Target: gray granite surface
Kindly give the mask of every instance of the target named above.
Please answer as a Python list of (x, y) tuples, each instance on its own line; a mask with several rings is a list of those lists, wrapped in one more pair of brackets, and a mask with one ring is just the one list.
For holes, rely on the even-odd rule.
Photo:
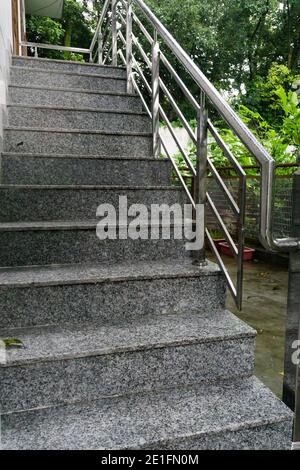
[(256, 379), (249, 378), (241, 380), (200, 385), (101, 400), (91, 403), (51, 408), (7, 415), (2, 416), (2, 444), (4, 449), (186, 449), (278, 449), (290, 449), (292, 433), (292, 413), (267, 389)]
[(123, 110), (142, 111), (141, 99), (137, 96), (129, 95), (125, 93), (104, 91), (76, 89), (64, 88), (53, 86), (49, 87), (38, 86), (34, 84), (26, 86), (14, 86), (10, 85), (8, 88), (8, 96), (10, 104), (20, 104), (31, 105), (50, 106), (87, 107), (98, 109), (98, 108)]
[(89, 90), (125, 92), (126, 90), (126, 78), (123, 78), (115, 76), (112, 70), (110, 75), (107, 74), (102, 76), (100, 74), (84, 73), (78, 73), (62, 71), (50, 71), (41, 69), (26, 67), (22, 67), (12, 66), (11, 71), (10, 84), (15, 85), (29, 85), (33, 83), (45, 86), (50, 86), (85, 89)]
[[(120, 226), (116, 227), (116, 239), (99, 240), (96, 233), (96, 224), (90, 227), (84, 223), (80, 224), (59, 222), (46, 225), (40, 228), (36, 227), (30, 228), (28, 224), (18, 224), (15, 231), (5, 224), (2, 231), (0, 223), (0, 266), (6, 267), (13, 266), (27, 266), (61, 264), (120, 262), (127, 260), (135, 261), (156, 260), (169, 257), (175, 259), (185, 257), (189, 255), (185, 248), (185, 240), (181, 239), (177, 240), (175, 234), (175, 230), (169, 225), (170, 236), (168, 240), (162, 239), (162, 229), (156, 226), (155, 231), (160, 238), (155, 240), (151, 238), (153, 228), (145, 226), (140, 229), (147, 239), (137, 239), (128, 238), (122, 241), (119, 236)], [(183, 231), (183, 225), (178, 229)], [(127, 231), (127, 225), (123, 228)]]
[[(95, 235), (95, 208), (102, 202), (117, 204), (119, 195), (129, 195), (129, 203), (183, 202), (183, 192), (164, 186), (166, 167), (157, 174), (157, 162), (153, 161), (152, 136), (147, 117), (140, 113), (142, 106), (138, 97), (126, 94), (125, 69), (40, 59), (14, 59), (9, 90), (10, 104), (31, 105), (26, 107), (10, 107), (10, 126), (4, 131), (4, 150), (15, 155), (4, 155), (2, 181), (20, 183), (0, 187), (1, 227), (0, 264), (41, 264), (37, 266), (0, 269), (0, 338), (15, 337), (23, 341), (23, 348), (8, 350), (8, 362), (0, 367), (0, 397), (3, 414), (1, 418), (2, 444), (5, 449), (211, 449), (289, 449), (291, 444), (292, 413), (252, 376), (253, 370), (255, 332), (225, 310), (225, 280), (218, 267), (210, 263), (204, 268), (195, 267), (186, 255), (181, 241), (134, 242), (130, 240), (99, 242)], [(142, 188), (127, 186), (141, 180)], [(121, 179), (123, 187), (114, 187)]]
[(27, 185), (119, 185), (137, 186), (143, 183), (144, 187), (158, 185), (169, 185), (171, 181), (171, 161), (164, 159), (124, 158), (110, 157), (102, 157), (90, 156), (92, 157), (62, 155), (56, 156), (25, 154), (2, 154), (1, 180), (2, 184)]
[[(24, 332), (12, 331), (19, 339), (24, 341), (25, 348), (14, 353), (15, 362), (9, 352), (8, 366), (0, 366), (0, 401), (2, 411), (15, 411), (54, 404), (67, 403), (144, 390), (152, 390), (173, 385), (181, 385), (232, 377), (249, 375), (253, 374), (254, 354), (254, 332), (225, 314), (216, 315), (223, 326), (219, 329), (215, 321), (209, 322), (208, 314), (204, 322), (201, 314), (188, 314), (148, 318), (118, 325), (96, 326), (82, 325), (82, 332), (75, 331), (75, 327), (66, 327), (56, 331), (43, 328)], [(232, 332), (226, 333), (226, 317), (228, 321), (228, 328), (232, 328)], [(1, 337), (7, 337), (5, 330)], [(28, 345), (26, 356), (25, 350)]]
[(93, 63), (85, 62), (87, 63), (82, 63), (74, 61), (59, 60), (42, 58), (13, 56), (12, 61), (13, 66), (23, 67), (21, 66), (41, 69), (45, 69), (47, 71), (53, 70), (64, 71), (74, 71), (78, 73), (93, 73), (103, 75), (114, 75), (122, 77), (126, 77), (126, 69), (123, 67), (116, 67), (108, 65), (103, 66)]
[(149, 316), (142, 316), (122, 322), (114, 322), (113, 319), (108, 323), (65, 324), (27, 328), (0, 329), (0, 335), (1, 339), (16, 337), (22, 341), (24, 348), (12, 348), (7, 350), (7, 366), (14, 365), (22, 365), (32, 363), (88, 356), (94, 356), (138, 350), (143, 350), (173, 346), (182, 346), (186, 344), (226, 341), (241, 338), (253, 338), (257, 332), (227, 311), (204, 312), (199, 310), (186, 313)]
[(73, 266), (57, 266), (49, 267), (41, 266), (28, 268), (6, 269), (0, 268), (0, 287), (24, 287), (73, 284), (111, 282), (121, 282), (133, 280), (163, 279), (180, 277), (183, 278), (197, 277), (201, 278), (206, 277), (220, 277), (220, 268), (214, 263), (208, 261), (207, 266), (203, 267), (194, 266), (190, 260), (182, 260), (162, 259), (164, 260), (152, 262), (120, 263), (112, 265), (108, 264), (85, 264)]
[(119, 196), (127, 196), (128, 209), (132, 204), (145, 204), (150, 214), (151, 204), (166, 204), (170, 205), (187, 203), (187, 198), (184, 192), (181, 188), (169, 186), (109, 186), (75, 186), (45, 186), (37, 185), (33, 186), (21, 185), (14, 185), (8, 186), (2, 185), (0, 188), (0, 222), (50, 221), (67, 220), (95, 220), (97, 209), (100, 204), (112, 204), (118, 215), (119, 201)]
[(151, 132), (152, 126), (151, 120), (147, 114), (141, 112), (93, 109), (88, 109), (78, 108), (74, 109), (58, 107), (28, 107), (22, 106), (8, 106), (8, 124), (14, 127), (49, 128), (101, 130), (107, 131), (142, 132)]
[(193, 268), (189, 260), (171, 260), (163, 260), (159, 262), (133, 263), (103, 266), (75, 266), (23, 269), (13, 269), (1, 270), (0, 305), (1, 314), (0, 321), (1, 327), (32, 326), (44, 324), (57, 324), (61, 322), (118, 321), (143, 315), (161, 315), (172, 312), (177, 313), (199, 308), (212, 312), (225, 307), (225, 284), (224, 279), (217, 270), (213, 273), (211, 269), (204, 270)]
[(152, 135), (147, 133), (123, 133), (119, 132), (111, 133), (104, 131), (92, 131), (77, 129), (55, 129), (21, 128), (6, 128), (4, 131), (4, 148), (5, 152), (33, 153), (64, 153), (101, 155), (106, 154), (127, 156), (135, 156), (139, 157), (140, 155), (149, 156), (153, 156)]

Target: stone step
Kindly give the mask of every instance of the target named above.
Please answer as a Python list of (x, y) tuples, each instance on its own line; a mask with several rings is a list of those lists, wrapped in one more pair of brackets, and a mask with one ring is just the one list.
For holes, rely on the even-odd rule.
[(77, 156), (69, 155), (21, 154), (7, 153), (2, 155), (1, 174), (1, 183), (5, 185), (121, 185), (136, 186), (140, 185), (147, 186), (170, 185), (171, 181), (172, 165), (169, 159), (159, 159), (138, 157), (134, 158), (128, 157), (117, 157), (105, 156), (101, 157), (80, 155)]
[(48, 71), (63, 71), (81, 73), (93, 73), (103, 75), (116, 76), (126, 78), (126, 69), (123, 67), (117, 67), (109, 65), (107, 66), (103, 66), (93, 63), (84, 63), (73, 61), (50, 59), (42, 58), (28, 57), (12, 56), (12, 65), (14, 66), (30, 68), (34, 68), (42, 69)]
[(153, 139), (151, 133), (124, 132), (92, 131), (80, 129), (58, 129), (24, 128), (17, 128), (9, 127), (4, 129), (4, 152), (31, 153), (64, 154), (107, 155), (139, 157), (140, 155), (153, 157)]
[[(6, 224), (0, 224), (0, 266), (5, 267), (88, 263), (121, 262), (127, 259), (132, 261), (145, 260), (157, 260), (168, 257), (176, 259), (188, 256), (189, 252), (185, 248), (185, 244), (188, 240), (176, 238), (175, 234), (179, 229), (183, 234), (183, 226), (161, 225), (154, 225), (150, 228), (146, 225), (138, 229), (144, 239), (131, 238), (127, 236), (128, 225), (111, 227), (109, 231), (113, 233), (109, 239), (98, 239), (96, 232), (97, 221), (82, 221), (50, 222), (22, 222)], [(162, 230), (169, 230), (169, 239), (163, 239)], [(127, 239), (120, 239), (121, 229)], [(157, 238), (153, 240), (154, 234)], [(106, 235), (106, 231), (102, 236)]]
[(88, 186), (44, 186), (0, 185), (0, 218), (1, 222), (33, 221), (82, 220), (96, 219), (97, 207), (102, 204), (111, 204), (119, 214), (119, 198), (126, 196), (128, 208), (134, 204), (143, 204), (147, 209), (150, 216), (151, 204), (166, 205), (164, 212), (166, 215), (171, 205), (188, 203), (184, 192), (181, 188), (169, 186)]
[(31, 408), (97, 399), (104, 397), (173, 386), (186, 385), (198, 382), (247, 376), (253, 374), (255, 331), (250, 328), (228, 312), (205, 313), (200, 311), (179, 314), (144, 316), (122, 323), (47, 326), (25, 329), (0, 330), (0, 337), (5, 338), (15, 337), (23, 342), (24, 349), (7, 350), (6, 365), (0, 368), (0, 402), (2, 412), (19, 411)]
[(99, 110), (79, 108), (74, 109), (58, 107), (52, 107), (26, 106), (22, 105), (18, 106), (8, 106), (8, 124), (13, 127), (48, 128), (77, 129), (96, 130), (114, 132), (112, 131), (133, 132), (151, 132), (152, 128), (152, 124), (148, 115), (142, 112), (122, 111), (98, 109)]
[(121, 110), (142, 111), (142, 106), (140, 97), (123, 93), (110, 92), (106, 91), (100, 92), (89, 90), (75, 89), (54, 87), (52, 88), (40, 86), (40, 87), (31, 84), (27, 86), (8, 86), (9, 98), (9, 103), (12, 104), (46, 106), (80, 107), (97, 109), (99, 108), (117, 110)]
[(158, 261), (142, 261), (132, 262), (129, 258), (127, 262), (121, 263), (88, 264), (71, 266), (61, 266), (14, 268), (0, 269), (0, 328), (23, 327), (51, 324), (89, 322), (122, 321), (141, 317), (141, 315), (162, 315), (168, 312), (178, 313), (201, 308), (202, 310), (212, 312), (225, 309), (225, 281), (218, 267), (210, 261), (207, 266), (202, 268), (193, 265), (190, 259), (162, 259)]
[(289, 450), (291, 446), (293, 417), (291, 411), (254, 377), (215, 383), (173, 388), (110, 398), (105, 398), (89, 403), (83, 403), (2, 415), (2, 444), (4, 449), (44, 449), (119, 450), (132, 449), (165, 450)]
[(10, 85), (25, 85), (30, 86), (32, 84), (45, 87), (46, 86), (53, 87), (72, 88), (101, 91), (126, 92), (126, 78), (106, 73), (104, 75), (100, 75), (100, 73), (83, 73), (40, 69), (36, 68), (11, 66)]

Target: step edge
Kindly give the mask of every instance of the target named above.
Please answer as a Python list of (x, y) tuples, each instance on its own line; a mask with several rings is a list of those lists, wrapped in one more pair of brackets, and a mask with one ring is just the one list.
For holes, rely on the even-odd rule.
[(37, 57), (39, 58), (27, 56), (27, 57), (22, 56), (12, 55), (12, 59), (17, 60), (22, 60), (35, 62), (42, 62), (49, 63), (53, 62), (57, 63), (68, 64), (83, 66), (92, 66), (101, 68), (105, 68), (122, 70), (126, 71), (126, 67), (122, 66), (106, 65), (96, 64), (98, 63), (82, 62), (72, 61), (60, 59), (53, 59), (45, 58)]
[(7, 190), (11, 189), (12, 190), (76, 190), (74, 191), (83, 190), (91, 190), (116, 191), (120, 190), (129, 191), (131, 190), (136, 191), (156, 191), (154, 190), (163, 191), (178, 191), (183, 192), (183, 189), (180, 187), (170, 185), (152, 186), (143, 186), (121, 185), (23, 185), (11, 184), (6, 185), (0, 185), (0, 189)]
[(291, 421), (292, 417), (288, 415), (284, 416), (268, 418), (262, 418), (251, 420), (249, 419), (241, 423), (230, 424), (214, 429), (196, 432), (190, 434), (186, 433), (175, 437), (165, 438), (158, 440), (148, 441), (141, 447), (137, 440), (135, 443), (131, 443), (124, 447), (122, 446), (117, 446), (113, 448), (118, 451), (123, 450), (142, 449), (146, 449), (148, 448), (143, 446), (157, 446), (156, 448), (167, 443), (175, 443), (183, 439), (194, 439), (198, 437), (200, 438), (204, 436), (212, 436), (221, 435), (225, 432), (235, 432), (263, 427), (270, 425), (274, 425), (283, 423)]
[(150, 132), (136, 132), (124, 131), (126, 132), (114, 131), (93, 130), (83, 129), (70, 129), (62, 128), (64, 129), (54, 128), (44, 128), (13, 126), (7, 126), (3, 128), (3, 131), (8, 132), (27, 132), (54, 133), (67, 134), (65, 133), (74, 134), (101, 135), (118, 136), (116, 137), (122, 136), (126, 137), (127, 136), (131, 137), (133, 136), (142, 137), (146, 137), (150, 138), (154, 135)]
[(150, 119), (148, 114), (144, 111), (120, 110), (113, 110), (106, 108), (92, 108), (66, 107), (52, 106), (34, 105), (12, 104), (8, 104), (7, 107), (8, 109), (13, 108), (29, 109), (47, 111), (53, 110), (58, 111), (78, 113), (83, 112), (97, 113), (101, 114), (124, 115), (131, 115), (144, 116)]
[(111, 96), (128, 97), (137, 99), (142, 103), (139, 96), (133, 93), (122, 92), (114, 91), (103, 91), (75, 88), (53, 87), (49, 86), (27, 85), (8, 84), (8, 88), (19, 88), (32, 90), (36, 90), (60, 92), (82, 93), (85, 94), (94, 94), (106, 96)]
[[(127, 77), (120, 77), (112, 75), (102, 75), (94, 73), (85, 73), (65, 71), (58, 70), (52, 69), (42, 69), (30, 67), (23, 66), (19, 66), (11, 65), (10, 70), (10, 71), (19, 70), (25, 71), (27, 72), (42, 73), (46, 73), (50, 75), (56, 74), (61, 75), (73, 76), (86, 77), (90, 77), (103, 80), (104, 79), (122, 81), (127, 81)], [(13, 84), (10, 77), (10, 81), (9, 83), (13, 85)]]
[(110, 160), (114, 161), (116, 160), (138, 162), (138, 161), (153, 162), (167, 162), (171, 163), (170, 158), (166, 157), (157, 158), (152, 156), (151, 157), (141, 156), (137, 157), (125, 156), (100, 155), (96, 155), (64, 154), (53, 154), (31, 153), (2, 152), (2, 157), (8, 157), (29, 158), (54, 159), (56, 158), (66, 159), (101, 160)]
[(42, 356), (37, 358), (20, 360), (16, 360), (0, 366), (0, 370), (7, 370), (12, 368), (23, 367), (29, 365), (34, 365), (48, 363), (54, 363), (62, 361), (71, 361), (75, 360), (108, 356), (112, 356), (117, 354), (132, 353), (137, 353), (137, 352), (169, 349), (181, 347), (187, 347), (199, 344), (227, 343), (233, 341), (238, 342), (245, 339), (254, 342), (256, 335), (250, 331), (249, 332), (237, 333), (232, 333), (225, 336), (217, 335), (210, 338), (205, 338), (201, 337), (195, 338), (176, 340), (152, 342), (141, 344), (132, 344), (131, 346), (113, 347), (107, 348), (82, 351), (77, 353), (62, 354), (55, 356)]
[[(25, 280), (3, 282), (0, 278), (0, 289), (23, 288), (34, 288), (78, 285), (111, 283), (137, 282), (142, 281), (164, 279), (185, 279), (205, 277), (215, 278), (213, 277), (223, 278), (223, 275), (220, 269), (213, 262), (210, 267), (199, 268), (196, 270), (188, 272), (178, 272), (138, 274), (110, 275), (109, 272), (109, 265), (107, 268), (107, 273), (100, 275), (95, 274), (92, 276), (85, 277), (78, 274), (76, 276), (68, 274), (69, 279), (49, 280), (43, 281), (39, 280), (23, 281)], [(0, 276), (4, 274), (13, 273), (18, 274), (18, 268), (14, 267), (0, 267)], [(21, 270), (28, 272), (32, 271), (36, 268), (49, 270), (49, 265), (37, 265), (26, 267), (22, 266)], [(64, 265), (58, 264), (51, 265), (51, 271), (63, 267), (73, 268), (78, 266), (73, 264)], [(213, 264), (214, 269), (211, 268)]]
[[(142, 390), (140, 391), (134, 391), (122, 394), (118, 394), (113, 396), (106, 395), (98, 399), (93, 399), (89, 401), (75, 400), (57, 404), (51, 404), (21, 410), (0, 412), (0, 416), (5, 416), (24, 415), (27, 413), (31, 413), (55, 410), (70, 407), (78, 407), (89, 404), (91, 405), (104, 400), (110, 400), (113, 407), (113, 402), (132, 397), (157, 395), (163, 392), (172, 391), (175, 389), (183, 392), (186, 390), (192, 390), (199, 386), (205, 385), (205, 381), (201, 383), (196, 383), (181, 385), (170, 387), (159, 387), (153, 391)], [(277, 416), (267, 417), (261, 417), (254, 419), (248, 419), (242, 423), (230, 424), (225, 429), (227, 431), (235, 431), (263, 426), (288, 422), (292, 422), (294, 415), (281, 401), (282, 410), (278, 411)], [(190, 433), (181, 434), (174, 438), (165, 438), (155, 441), (151, 441), (144, 443), (150, 445), (161, 444), (167, 442), (172, 442), (176, 440), (206, 435), (214, 435), (224, 433), (224, 425), (214, 429)], [(208, 385), (221, 384), (227, 385), (230, 383), (242, 382), (251, 379), (259, 383), (261, 387), (266, 388), (264, 384), (253, 375), (248, 375), (242, 374), (238, 376), (223, 378), (210, 381)], [(135, 444), (130, 442), (127, 447), (115, 447), (116, 450), (132, 448)], [(281, 402), (273, 393), (272, 400), (273, 404)], [(137, 441), (135, 445), (139, 445)]]
[[(95, 230), (100, 220), (92, 220), (90, 221), (48, 221), (26, 222), (0, 222), (0, 233), (15, 232), (38, 232), (50, 231), (48, 232), (58, 231), (62, 232), (67, 231), (78, 231), (76, 230), (84, 231), (84, 230), (88, 231)], [(143, 224), (138, 224), (143, 228), (167, 228), (184, 227), (184, 223), (165, 223), (151, 224), (146, 222)], [(118, 224), (110, 224), (110, 227), (117, 229), (128, 227), (128, 223), (124, 224), (116, 223)], [(151, 242), (151, 239), (147, 240)]]

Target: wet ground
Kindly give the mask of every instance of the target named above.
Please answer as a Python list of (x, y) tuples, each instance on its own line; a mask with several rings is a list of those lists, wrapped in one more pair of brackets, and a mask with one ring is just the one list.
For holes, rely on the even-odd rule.
[[(255, 373), (277, 396), (281, 398), (282, 394), (283, 370), (284, 356), (284, 342), (286, 314), (288, 279), (288, 268), (280, 267), (260, 261), (245, 262), (244, 300), (242, 313), (238, 311), (230, 295), (228, 295), (228, 309), (235, 313), (238, 317), (256, 329), (258, 333), (256, 347), (256, 358)], [(233, 274), (235, 267), (234, 263), (230, 258), (226, 257), (226, 264), (229, 265), (229, 269)]]

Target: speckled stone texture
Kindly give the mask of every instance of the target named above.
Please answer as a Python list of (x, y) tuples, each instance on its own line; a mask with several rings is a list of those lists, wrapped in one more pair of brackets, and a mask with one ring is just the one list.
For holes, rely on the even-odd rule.
[[(116, 239), (98, 239), (96, 232), (96, 222), (74, 223), (70, 222), (61, 224), (55, 223), (40, 225), (36, 227), (18, 224), (16, 230), (4, 229), (0, 224), (0, 267), (19, 266), (86, 263), (121, 262), (127, 260), (135, 261), (142, 260), (158, 260), (165, 258), (177, 259), (188, 256), (185, 246), (187, 240), (175, 238), (175, 229), (169, 225), (170, 239), (164, 240), (161, 235), (157, 240), (152, 239), (152, 228), (147, 226), (141, 227), (141, 231), (146, 239), (140, 239), (136, 240), (128, 237), (124, 240), (119, 238), (120, 228), (116, 226)], [(153, 230), (159, 234), (162, 230), (158, 225)], [(179, 227), (183, 234), (183, 226)], [(123, 228), (127, 231), (127, 225)], [(21, 250), (20, 247), (27, 247)]]
[(186, 251), (182, 240), (117, 240), (100, 241), (96, 237), (96, 209), (102, 203), (118, 205), (120, 196), (128, 196), (128, 206), (135, 203), (181, 205), (187, 201), (184, 191), (170, 185), (171, 164), (153, 159), (153, 138), (148, 118), (142, 112), (142, 103), (138, 96), (126, 95), (126, 71), (121, 68), (30, 58), (14, 58), (9, 89), (10, 114), (3, 140), (4, 150), (0, 192), (0, 264), (25, 266), (0, 268), (0, 338), (19, 338), (24, 347), (7, 349), (6, 364), (0, 366), (1, 441), (4, 449), (289, 449), (291, 445), (292, 417), (290, 411), (253, 377), (255, 331), (225, 310), (226, 282), (219, 268), (209, 261), (206, 267), (195, 266)]
[(49, 324), (103, 321), (121, 321), (147, 315), (160, 315), (172, 312), (177, 313), (201, 307), (203, 311), (213, 312), (225, 308), (225, 282), (218, 269), (212, 265), (201, 269), (196, 267), (188, 260), (164, 260), (157, 262), (142, 262), (107, 265), (38, 267), (0, 270), (0, 327), (23, 327)]
[(125, 94), (126, 93), (102, 92), (87, 90), (69, 89), (63, 89), (55, 87), (51, 88), (33, 86), (33, 84), (26, 86), (8, 86), (9, 100), (10, 104), (22, 104), (29, 105), (50, 106), (79, 107), (102, 109), (109, 109), (138, 111), (142, 111), (142, 105), (139, 97)]
[(218, 449), (285, 450), (290, 449), (291, 437), (292, 413), (268, 390), (257, 379), (247, 379), (192, 386), (101, 400), (88, 404), (73, 405), (12, 414), (2, 416), (2, 443), (4, 449), (153, 449), (185, 450)]
[(67, 108), (33, 107), (26, 107), (22, 106), (8, 106), (8, 125), (15, 127), (21, 127), (50, 128), (100, 130), (108, 131), (137, 132), (151, 132), (152, 126), (151, 120), (147, 114), (140, 112), (108, 110), (78, 109), (71, 110)]
[(16, 351), (8, 356), (8, 365), (0, 367), (0, 404), (3, 412), (22, 410), (40, 406), (86, 400), (144, 390), (150, 390), (173, 385), (184, 385), (223, 378), (251, 375), (253, 371), (254, 357), (254, 331), (237, 320), (228, 312), (216, 312), (213, 318), (208, 314), (191, 312), (187, 314), (183, 314), (138, 318), (131, 322), (102, 325), (84, 325), (83, 329), (77, 326), (35, 328), (30, 330), (13, 330), (0, 332), (1, 337), (9, 337), (13, 334), (23, 341), (25, 349)]
[(49, 59), (42, 58), (28, 57), (24, 57), (14, 56), (12, 59), (12, 65), (20, 67), (28, 67), (42, 69), (47, 70), (45, 71), (54, 70), (81, 73), (93, 73), (101, 75), (112, 75), (121, 77), (126, 79), (126, 70), (124, 67), (102, 66), (96, 64), (75, 62), (70, 61)]
[(151, 204), (157, 204), (161, 205), (166, 204), (182, 204), (187, 203), (187, 199), (183, 191), (175, 187), (159, 187), (155, 186), (149, 187), (129, 187), (121, 186), (117, 187), (109, 186), (105, 187), (93, 186), (88, 187), (78, 186), (56, 187), (50, 186), (41, 188), (40, 186), (31, 187), (25, 186), (21, 187), (13, 186), (9, 188), (2, 185), (0, 188), (0, 218), (1, 222), (29, 221), (74, 220), (95, 220), (97, 209), (100, 204), (112, 204), (116, 211), (119, 212), (119, 197), (123, 196), (127, 196), (128, 208), (133, 204), (145, 204), (150, 214)]
[(46, 71), (41, 69), (26, 67), (19, 67), (13, 66), (11, 69), (10, 85), (25, 85), (29, 86), (33, 83), (36, 85), (53, 87), (70, 88), (103, 91), (126, 92), (126, 78), (121, 78), (114, 75), (113, 72), (109, 75), (101, 76), (100, 74), (90, 73), (79, 73), (60, 71)]
[(5, 128), (4, 149), (5, 152), (32, 153), (45, 153), (49, 154), (56, 153), (96, 155), (114, 155), (138, 157), (142, 155), (151, 157), (153, 154), (152, 135), (145, 133), (111, 133), (103, 131), (73, 130), (65, 130), (59, 129), (55, 130), (28, 128)]
[[(2, 154), (1, 181), (3, 185), (9, 184), (18, 185), (98, 185), (139, 186), (143, 182), (144, 187), (161, 185), (166, 186), (171, 184), (171, 162), (166, 159), (152, 159), (123, 157), (123, 158), (98, 157), (94, 156), (87, 157), (83, 156), (61, 155), (54, 156), (26, 154), (24, 155), (14, 154)], [(7, 220), (11, 219), (11, 215), (7, 214)], [(6, 194), (5, 199), (7, 195), (9, 201), (12, 198)], [(1, 185), (0, 187), (0, 199), (1, 197)], [(1, 203), (1, 210), (4, 206)], [(16, 196), (16, 191), (12, 191)]]

